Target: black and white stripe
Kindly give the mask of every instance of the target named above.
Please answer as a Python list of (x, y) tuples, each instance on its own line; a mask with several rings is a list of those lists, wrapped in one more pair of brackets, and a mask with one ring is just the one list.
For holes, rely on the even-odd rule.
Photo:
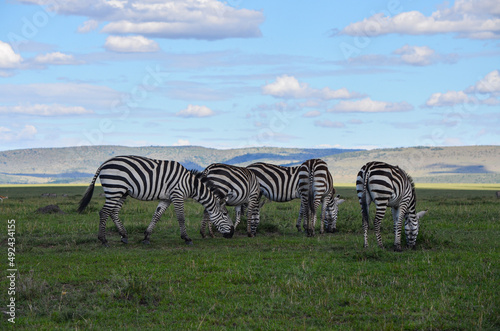
[[(304, 219), (304, 229), (306, 229), (308, 236), (314, 236), (314, 231), (316, 220), (316, 211), (320, 204), (322, 205), (321, 220), (321, 233), (324, 233), (324, 225), (326, 225), (327, 231), (332, 232), (336, 231), (336, 218), (338, 214), (338, 197), (335, 197), (335, 190), (333, 186), (333, 178), (329, 170), (326, 162), (320, 159), (311, 159), (304, 162), (299, 168), (299, 191), (301, 199), (301, 212)], [(300, 228), (300, 216), (296, 226)]]
[[(243, 167), (239, 167), (220, 163), (210, 164), (198, 177), (211, 188), (213, 187), (215, 192), (220, 191), (226, 198), (226, 206), (236, 206), (236, 212), (235, 229), (240, 221), (241, 213), (242, 209), (247, 208), (247, 234), (251, 237), (255, 236), (260, 219), (259, 204), (260, 187), (257, 179), (254, 173)], [(201, 233), (204, 238), (205, 232), (206, 218), (204, 217), (202, 224)]]
[(98, 169), (77, 210), (81, 213), (91, 200), (96, 180), (99, 176), (106, 198), (105, 203), (99, 213), (100, 219), (98, 239), (106, 246), (105, 228), (107, 219), (109, 215), (117, 227), (123, 242), (128, 243), (128, 237), (125, 228), (119, 219), (118, 214), (127, 196), (142, 200), (160, 200), (157, 208), (150, 223), (145, 232), (144, 243), (149, 243), (150, 235), (161, 216), (171, 203), (173, 203), (179, 224), (182, 238), (188, 244), (192, 243), (186, 232), (184, 212), (184, 199), (193, 198), (204, 206), (211, 220), (222, 234), (228, 238), (232, 237), (234, 230), (232, 222), (224, 211), (215, 195), (198, 179), (176, 161), (156, 160), (138, 156), (117, 156), (103, 163)]
[(378, 246), (383, 247), (380, 229), (382, 220), (385, 214), (387, 207), (391, 207), (394, 224), (394, 230), (395, 234), (394, 247), (395, 251), (401, 251), (401, 237), (403, 218), (405, 222), (405, 230), (408, 247), (415, 248), (416, 241), (419, 229), (419, 220), (427, 211), (416, 213), (416, 198), (414, 184), (412, 178), (403, 170), (398, 167), (382, 162), (375, 161), (365, 164), (359, 171), (356, 182), (356, 188), (362, 212), (364, 236), (364, 246), (368, 247), (368, 240), (369, 206), (372, 201), (376, 204), (376, 213), (374, 221), (374, 225)]
[[(246, 167), (255, 173), (259, 181), (262, 194), (271, 201), (282, 202), (290, 201), (297, 198), (301, 198), (301, 193), (299, 189), (299, 173), (301, 168), (306, 170), (303, 166), (289, 167), (285, 167), (261, 162), (257, 162)], [(337, 197), (325, 200), (327, 204), (322, 215), (322, 219), (325, 223), (328, 223), (327, 230), (333, 232), (336, 230), (336, 223), (338, 212), (338, 205), (344, 201)], [(307, 199), (303, 199), (296, 225), (298, 231), (301, 231), (301, 226), (302, 220), (305, 216), (307, 205)], [(306, 227), (306, 222), (303, 223)]]

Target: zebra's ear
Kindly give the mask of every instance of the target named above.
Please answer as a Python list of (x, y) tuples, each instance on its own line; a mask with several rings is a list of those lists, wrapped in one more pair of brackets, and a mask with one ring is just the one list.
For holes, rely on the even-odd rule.
[(429, 210), (427, 210), (423, 211), (418, 212), (416, 216), (418, 217), (416, 218), (420, 220), (428, 211)]

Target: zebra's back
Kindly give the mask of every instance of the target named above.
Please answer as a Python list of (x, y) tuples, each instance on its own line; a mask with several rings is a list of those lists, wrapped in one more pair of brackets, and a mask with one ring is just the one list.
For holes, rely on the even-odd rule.
[(225, 195), (227, 195), (227, 205), (232, 206), (240, 205), (249, 202), (249, 199), (255, 199), (258, 197), (260, 189), (256, 175), (249, 170), (245, 168), (220, 163), (216, 163), (208, 166), (202, 173), (203, 181), (208, 183), (210, 187), (215, 187)]
[(298, 177), (299, 167), (286, 167), (260, 162), (247, 166), (257, 177), (262, 192), (269, 200), (280, 202), (286, 202), (300, 197), (298, 189), (299, 185), (299, 175)]
[(384, 162), (376, 161), (365, 164), (359, 171), (356, 182), (356, 186), (358, 198), (361, 199), (364, 191), (370, 195), (371, 199), (377, 203), (384, 203), (388, 206), (395, 206), (400, 204), (403, 199), (409, 202), (414, 199), (414, 186), (413, 181), (409, 175), (403, 170), (397, 166), (390, 165)]
[(168, 199), (172, 189), (180, 189), (184, 191), (189, 191), (189, 187), (185, 184), (189, 172), (179, 163), (175, 161), (161, 160), (156, 160), (138, 156), (117, 156), (105, 162), (101, 167), (99, 178), (100, 178), (106, 197), (110, 198), (117, 197), (127, 194), (134, 198), (141, 200), (147, 200)]

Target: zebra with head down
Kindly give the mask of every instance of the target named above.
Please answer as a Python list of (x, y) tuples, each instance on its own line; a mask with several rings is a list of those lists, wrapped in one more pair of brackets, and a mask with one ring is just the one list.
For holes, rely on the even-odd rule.
[(187, 234), (185, 225), (184, 208), (184, 199), (192, 198), (203, 205), (211, 221), (226, 238), (231, 238), (234, 232), (234, 227), (221, 203), (208, 187), (176, 161), (156, 160), (138, 156), (117, 156), (103, 163), (98, 169), (79, 206), (78, 211), (82, 212), (91, 200), (96, 180), (99, 176), (106, 198), (105, 203), (99, 213), (100, 219), (98, 239), (107, 246), (107, 240), (105, 234), (106, 219), (110, 216), (120, 232), (122, 242), (128, 243), (128, 236), (126, 230), (119, 218), (118, 214), (127, 196), (146, 201), (156, 200), (160, 201), (150, 223), (145, 232), (144, 243), (148, 244), (154, 227), (166, 209), (173, 203), (179, 224), (182, 238), (188, 245), (193, 243)]

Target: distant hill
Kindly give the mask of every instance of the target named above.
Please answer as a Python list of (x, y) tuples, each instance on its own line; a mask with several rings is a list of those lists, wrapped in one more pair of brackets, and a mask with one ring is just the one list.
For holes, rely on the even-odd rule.
[(241, 166), (260, 161), (288, 166), (297, 165), (310, 158), (322, 158), (328, 163), (336, 182), (344, 182), (353, 183), (360, 167), (368, 161), (379, 160), (398, 165), (409, 172), (417, 182), (449, 182), (464, 183), (468, 182), (493, 183), (500, 183), (500, 146), (442, 147), (425, 147), (367, 150), (278, 148), (267, 147), (220, 150), (193, 146), (167, 147), (85, 146), (83, 147), (31, 149), (6, 151), (0, 152), (0, 184), (86, 183), (90, 182), (97, 168), (106, 160), (116, 155), (139, 155), (157, 159), (176, 160), (189, 169), (203, 169), (211, 163), (219, 162)]

